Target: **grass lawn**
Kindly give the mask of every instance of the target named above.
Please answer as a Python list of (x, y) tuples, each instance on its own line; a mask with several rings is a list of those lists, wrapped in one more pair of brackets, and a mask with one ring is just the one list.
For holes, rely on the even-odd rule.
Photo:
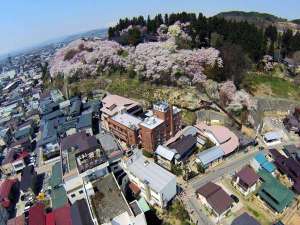
[(252, 73), (247, 75), (243, 82), (243, 86), (255, 95), (266, 95), (276, 97), (284, 98), (294, 100), (300, 100), (300, 88), (289, 80), (281, 78), (277, 76), (273, 76), (270, 74), (262, 74)]

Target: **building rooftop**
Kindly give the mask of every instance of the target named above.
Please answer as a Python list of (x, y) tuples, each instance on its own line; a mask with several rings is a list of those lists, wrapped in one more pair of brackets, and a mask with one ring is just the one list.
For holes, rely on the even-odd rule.
[(224, 156), (224, 153), (221, 147), (219, 146), (215, 146), (211, 148), (201, 152), (196, 155), (199, 160), (203, 165), (207, 165), (216, 160)]
[(160, 145), (159, 145), (156, 150), (155, 153), (160, 156), (170, 161), (173, 159), (176, 153), (175, 152), (171, 150), (167, 147)]
[(211, 182), (210, 182), (205, 185), (201, 187), (197, 190), (197, 193), (205, 197), (207, 201), (210, 205), (219, 215), (223, 213), (230, 208), (233, 202), (232, 198), (218, 185), (215, 184)]
[(63, 186), (59, 186), (61, 187), (58, 187), (51, 189), (51, 196), (52, 204), (52, 208), (55, 209), (62, 207), (67, 203), (68, 203), (68, 198), (64, 187)]
[(49, 183), (52, 188), (56, 187), (62, 184), (62, 177), (61, 162), (59, 162), (55, 163), (52, 167), (52, 172)]
[(247, 213), (243, 213), (243, 214), (236, 218), (235, 218), (231, 224), (232, 225), (260, 225), (260, 224), (255, 218), (251, 216)]
[(111, 118), (111, 119), (129, 128), (134, 130), (139, 129), (139, 125), (142, 121), (142, 120), (138, 118), (127, 113), (119, 113), (115, 115)]
[(207, 132), (213, 135), (215, 139), (222, 148), (222, 151), (223, 149), (225, 155), (232, 153), (235, 150), (239, 147), (239, 139), (236, 135), (236, 134), (229, 130), (227, 127), (215, 125), (209, 126), (203, 123), (198, 123), (198, 124), (194, 126), (199, 130), (200, 134), (202, 133), (203, 136), (207, 136), (204, 134)]
[(287, 188), (287, 187), (280, 183), (277, 179), (267, 172), (263, 170), (259, 170), (258, 174), (261, 178), (263, 180), (263, 184), (261, 186), (258, 191), (258, 195), (272, 208), (278, 212), (281, 212), (293, 202), (294, 197), (294, 193)]
[(144, 120), (141, 124), (140, 122), (140, 125), (149, 129), (153, 129), (162, 124), (163, 122), (164, 124), (164, 121), (154, 116), (150, 117), (148, 117), (145, 119)]
[(95, 213), (99, 223), (101, 224), (105, 223), (109, 223), (113, 218), (127, 211), (132, 216), (132, 212), (123, 195), (121, 190), (118, 186), (113, 175), (109, 174), (94, 183), (94, 187), (98, 190), (92, 198), (92, 202)]
[(136, 107), (140, 105), (139, 103), (127, 98), (121, 96), (115, 95), (108, 95), (102, 99), (103, 106), (101, 109), (102, 112), (109, 115), (109, 116), (113, 116), (114, 115), (120, 111), (125, 108), (127, 111), (127, 112)]
[(85, 199), (81, 199), (79, 200), (78, 200), (74, 203), (71, 206), (71, 212), (72, 224), (75, 225), (94, 225), (89, 211), (88, 206)]
[(127, 159), (127, 164), (128, 170), (142, 181), (147, 181), (152, 189), (158, 192), (159, 192), (164, 188), (171, 182), (175, 180), (176, 180), (176, 176), (158, 165), (152, 162), (147, 160), (141, 153), (142, 152), (136, 152), (133, 156), (132, 155), (128, 161)]
[(255, 172), (250, 166), (246, 166), (242, 168), (235, 176), (239, 178), (242, 182), (243, 183), (247, 185), (249, 187), (253, 186), (259, 179), (259, 177)]

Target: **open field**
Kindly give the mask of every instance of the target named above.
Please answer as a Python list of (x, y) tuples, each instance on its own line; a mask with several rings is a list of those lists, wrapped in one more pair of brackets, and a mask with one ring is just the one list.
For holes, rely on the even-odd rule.
[(273, 76), (270, 74), (263, 74), (251, 73), (246, 76), (246, 77), (243, 82), (243, 86), (253, 94), (259, 96), (269, 96), (289, 99), (294, 100), (300, 100), (300, 88), (289, 79), (285, 79), (277, 76)]

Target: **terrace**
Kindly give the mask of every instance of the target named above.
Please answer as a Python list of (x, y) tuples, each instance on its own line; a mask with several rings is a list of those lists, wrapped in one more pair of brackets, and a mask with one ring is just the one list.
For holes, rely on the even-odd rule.
[(100, 224), (108, 223), (115, 217), (120, 215), (125, 212), (132, 216), (132, 212), (115, 180), (114, 175), (110, 174), (98, 180), (94, 185), (95, 194), (92, 198), (93, 209), (96, 215), (97, 219)]

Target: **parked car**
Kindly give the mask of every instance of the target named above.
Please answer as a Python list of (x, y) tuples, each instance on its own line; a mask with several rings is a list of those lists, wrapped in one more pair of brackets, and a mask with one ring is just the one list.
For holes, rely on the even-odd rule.
[(239, 202), (239, 198), (236, 196), (232, 194), (231, 193), (231, 197), (235, 203), (238, 203)]

